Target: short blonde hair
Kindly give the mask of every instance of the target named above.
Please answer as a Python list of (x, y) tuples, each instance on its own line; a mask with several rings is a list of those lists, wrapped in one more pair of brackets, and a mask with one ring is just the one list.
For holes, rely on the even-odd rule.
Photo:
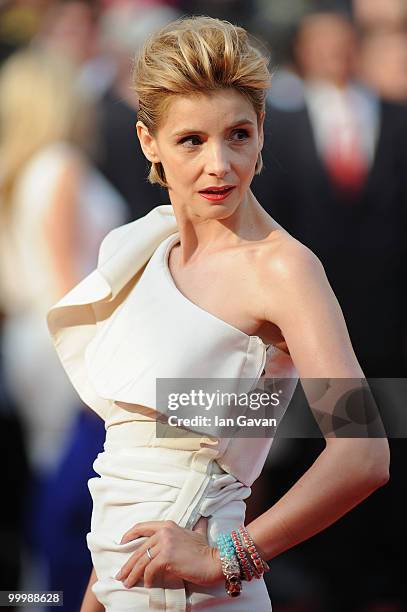
[[(252, 45), (246, 30), (229, 22), (205, 16), (189, 17), (174, 21), (148, 38), (136, 58), (133, 71), (133, 88), (138, 97), (138, 119), (144, 123), (152, 135), (155, 135), (171, 99), (175, 95), (203, 94), (224, 88), (234, 88), (250, 101), (258, 117), (265, 110), (265, 100), (272, 77), (268, 69), (269, 58)], [(168, 188), (162, 163), (152, 163), (148, 178), (151, 183), (157, 183)], [(255, 173), (260, 174), (263, 164), (260, 152), (255, 167)]]

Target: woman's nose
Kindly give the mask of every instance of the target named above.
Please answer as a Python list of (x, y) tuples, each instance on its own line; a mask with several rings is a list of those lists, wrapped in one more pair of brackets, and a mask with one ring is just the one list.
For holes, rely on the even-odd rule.
[(206, 164), (208, 174), (217, 176), (222, 177), (226, 175), (230, 170), (230, 161), (228, 153), (225, 147), (219, 146), (213, 146), (208, 152), (208, 158)]

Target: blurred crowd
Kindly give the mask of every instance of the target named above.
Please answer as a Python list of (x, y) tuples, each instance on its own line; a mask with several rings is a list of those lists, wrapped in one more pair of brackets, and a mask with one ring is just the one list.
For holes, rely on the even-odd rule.
[[(169, 203), (167, 191), (147, 182), (148, 165), (138, 145), (135, 129), (137, 102), (130, 80), (133, 57), (147, 36), (181, 15), (205, 14), (226, 19), (248, 28), (254, 43), (270, 55), (273, 78), (267, 104), (263, 171), (253, 182), (253, 192), (270, 215), (319, 256), (342, 309), (357, 357), (367, 378), (405, 378), (407, 374), (406, 292), (407, 232), (407, 0), (93, 0), (7, 0), (0, 3), (0, 445), (6, 459), (4, 492), (0, 512), (0, 590), (63, 590), (65, 611), (78, 612), (92, 566), (85, 537), (90, 527), (91, 501), (87, 486), (93, 462), (105, 439), (103, 421), (79, 401), (59, 364), (46, 327), (46, 310), (96, 266), (99, 243), (110, 229), (140, 217), (159, 204)], [(274, 560), (268, 581), (274, 612), (402, 612), (407, 606), (402, 567), (406, 565), (402, 465), (406, 455), (404, 439), (391, 439), (391, 482), (334, 526)], [(248, 521), (271, 506), (311, 464), (323, 447), (321, 438), (276, 439), (248, 505)], [(316, 427), (299, 388), (285, 418)]]

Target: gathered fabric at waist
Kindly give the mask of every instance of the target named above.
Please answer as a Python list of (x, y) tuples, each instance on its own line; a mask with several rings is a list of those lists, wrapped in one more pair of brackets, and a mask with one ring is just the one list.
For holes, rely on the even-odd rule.
[[(183, 489), (190, 502), (199, 488), (207, 488), (211, 479), (214, 496), (220, 504), (231, 494), (243, 500), (250, 495), (251, 489), (222, 467), (218, 462), (219, 450), (217, 442), (201, 436), (197, 437), (161, 438), (156, 436), (156, 420), (135, 420), (107, 427), (104, 448), (104, 453), (100, 453), (94, 465), (96, 472), (103, 476), (111, 476), (115, 478), (142, 481), (144, 472), (147, 468), (147, 482), (151, 476), (151, 471), (157, 471), (153, 479), (157, 483), (158, 473), (162, 479), (165, 473), (170, 480), (165, 484), (177, 482), (176, 488)], [(200, 512), (211, 514), (213, 500), (210, 495)], [(171, 513), (175, 521), (180, 522), (181, 517), (173, 508)], [(189, 522), (194, 518), (191, 515)]]
[[(137, 428), (140, 423), (132, 422), (119, 427), (108, 427), (104, 452), (98, 454), (93, 466), (99, 477), (90, 479), (88, 484), (93, 500), (91, 532), (87, 534), (87, 540), (98, 578), (93, 587), (93, 592), (109, 611), (140, 605), (139, 609), (158, 609), (179, 612), (187, 610), (188, 586), (180, 579), (166, 579), (148, 590), (140, 585), (128, 591), (113, 577), (121, 566), (145, 539), (141, 537), (122, 545), (120, 539), (123, 533), (139, 521), (154, 520), (172, 520), (182, 527), (191, 529), (201, 515), (208, 517), (208, 543), (213, 547), (220, 532), (229, 530), (244, 521), (245, 501), (252, 490), (223, 469), (216, 461), (217, 451), (208, 447), (202, 447), (198, 450), (184, 450), (177, 448), (156, 448), (146, 445), (146, 434), (152, 427), (155, 432), (155, 422)], [(193, 595), (213, 601), (221, 594), (210, 590), (205, 594)], [(224, 598), (224, 590), (221, 584), (219, 590)]]

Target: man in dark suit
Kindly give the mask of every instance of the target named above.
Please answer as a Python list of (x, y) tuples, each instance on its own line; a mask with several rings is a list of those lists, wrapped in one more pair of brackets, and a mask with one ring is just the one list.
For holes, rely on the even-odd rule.
[[(263, 205), (278, 222), (319, 256), (324, 266), (329, 280), (342, 308), (356, 354), (366, 375), (380, 377), (398, 377), (407, 375), (405, 342), (406, 296), (404, 272), (406, 263), (407, 219), (407, 112), (405, 108), (379, 99), (365, 88), (351, 81), (353, 33), (351, 24), (341, 15), (324, 14), (308, 17), (300, 27), (293, 48), (302, 79), (302, 94), (297, 86), (297, 99), (284, 101), (277, 91), (268, 108), (266, 124), (266, 139), (263, 154), (265, 169), (255, 180), (254, 189)], [(335, 127), (344, 142), (334, 143)], [(351, 116), (353, 133), (349, 128)]]

